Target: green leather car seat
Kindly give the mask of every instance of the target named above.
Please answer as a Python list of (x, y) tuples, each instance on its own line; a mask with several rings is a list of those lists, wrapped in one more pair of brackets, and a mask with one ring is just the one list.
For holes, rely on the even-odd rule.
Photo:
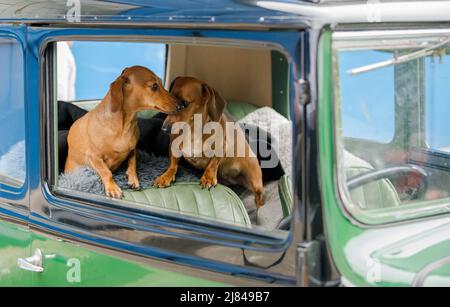
[[(401, 202), (393, 184), (387, 179), (381, 179), (354, 189), (349, 193), (354, 204), (365, 210), (393, 207), (399, 206)], [(344, 161), (347, 178), (350, 178), (373, 169), (373, 168), (370, 164), (348, 152), (345, 152), (344, 157)], [(287, 176), (283, 176), (279, 182), (278, 186), (281, 203), (284, 216), (290, 215), (293, 200), (291, 179)]]
[[(401, 202), (393, 184), (387, 179), (381, 179), (354, 189), (349, 192), (353, 203), (362, 209), (366, 210), (384, 208), (400, 206)], [(351, 178), (355, 176), (373, 169), (371, 165), (365, 161), (346, 151), (344, 153), (344, 160), (345, 170), (347, 178)]]
[(133, 190), (124, 190), (124, 199), (153, 207), (157, 207), (171, 210), (186, 215), (216, 220), (242, 226), (251, 226), (250, 219), (241, 200), (230, 188), (220, 184), (210, 190), (202, 189), (198, 182), (194, 183), (180, 182), (173, 185), (167, 188), (150, 188), (137, 191)]
[(232, 102), (228, 102), (225, 109), (227, 113), (231, 116), (234, 121), (237, 121), (243, 118), (248, 114), (258, 109), (258, 107), (254, 105), (248, 103), (233, 101)]
[(292, 207), (293, 203), (293, 199), (292, 186), (291, 180), (288, 175), (283, 175), (280, 179), (278, 183), (278, 191), (280, 199), (283, 214), (283, 218), (291, 214)]
[[(224, 185), (218, 185), (209, 191), (201, 188), (198, 183), (177, 183), (170, 187), (163, 189), (150, 188), (139, 191), (130, 190), (124, 191), (124, 199), (134, 201), (156, 207), (172, 210), (182, 214), (212, 219), (243, 226), (250, 226), (251, 222), (243, 203), (233, 191)], [(240, 120), (248, 114), (258, 109), (258, 107), (248, 103), (237, 101), (229, 101), (226, 106), (226, 112), (236, 121)], [(283, 216), (289, 215), (292, 207), (292, 193), (290, 185), (290, 180), (285, 176), (279, 181), (279, 192), (282, 205)], [(157, 113), (153, 111), (144, 111), (139, 113), (139, 117), (144, 118), (150, 118)]]

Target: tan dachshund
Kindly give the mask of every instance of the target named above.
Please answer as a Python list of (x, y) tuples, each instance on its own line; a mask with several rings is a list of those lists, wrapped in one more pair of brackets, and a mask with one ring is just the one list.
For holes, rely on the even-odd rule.
[(135, 66), (125, 69), (119, 77), (111, 84), (110, 89), (99, 105), (79, 119), (71, 126), (68, 136), (68, 155), (65, 165), (65, 173), (71, 172), (82, 166), (88, 166), (95, 170), (100, 177), (105, 189), (106, 195), (111, 197), (122, 198), (123, 192), (113, 179), (112, 173), (127, 159), (128, 164), (127, 173), (129, 186), (138, 189), (140, 185), (136, 170), (136, 147), (139, 137), (139, 130), (137, 124), (137, 112), (148, 109), (157, 110), (164, 113), (173, 113), (183, 108), (183, 104), (172, 96), (164, 88), (160, 78), (147, 68), (139, 66)]
[[(231, 122), (224, 113), (225, 101), (218, 92), (200, 80), (190, 77), (177, 77), (171, 85), (171, 94), (186, 105), (184, 109), (172, 115), (168, 115), (163, 125), (162, 129), (169, 132), (172, 126), (177, 122), (187, 123), (191, 132), (189, 137), (194, 138), (194, 115), (201, 115), (202, 119), (201, 125), (211, 122), (219, 122), (223, 132), (218, 146), (222, 146), (224, 153), (231, 149), (231, 153), (237, 153), (236, 144), (243, 144), (244, 154), (240, 156), (234, 155), (213, 156), (205, 151), (205, 141), (212, 136), (203, 133), (200, 137), (200, 142), (191, 141), (190, 145), (180, 142), (180, 150), (184, 159), (197, 168), (205, 170), (201, 178), (201, 184), (203, 188), (210, 188), (218, 184), (218, 176), (227, 184), (236, 184), (244, 186), (254, 194), (256, 207), (260, 209), (264, 204), (264, 191), (262, 177), (262, 171), (257, 158), (252, 151), (245, 138), (243, 131), (239, 128), (231, 131), (226, 128), (226, 123)], [(171, 133), (171, 150), (169, 150), (169, 168), (153, 182), (154, 186), (163, 188), (171, 185), (175, 180), (180, 157), (172, 152), (173, 141), (182, 134)], [(234, 133), (233, 138), (229, 133)], [(231, 139), (236, 140), (231, 143)]]

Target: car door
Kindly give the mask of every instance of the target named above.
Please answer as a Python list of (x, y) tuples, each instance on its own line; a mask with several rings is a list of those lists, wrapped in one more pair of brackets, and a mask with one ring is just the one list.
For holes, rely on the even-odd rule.
[[(30, 110), (33, 135), (30, 146), (30, 165), (33, 175), (31, 182), (33, 186), (30, 225), (32, 232), (32, 250), (42, 250), (44, 272), (34, 274), (33, 284), (37, 286), (58, 285), (252, 285), (278, 284), (291, 285), (296, 283), (295, 265), (297, 242), (302, 239), (299, 225), (297, 231), (268, 234), (264, 232), (252, 233), (237, 227), (226, 227), (220, 224), (212, 225), (199, 219), (187, 220), (174, 215), (157, 213), (145, 214), (139, 210), (133, 210), (112, 201), (105, 205), (100, 198), (93, 197), (88, 201), (76, 196), (68, 197), (52, 190), (50, 177), (56, 175), (51, 163), (54, 159), (54, 141), (51, 100), (49, 96), (54, 95), (54, 88), (49, 87), (54, 67), (54, 42), (74, 37), (80, 40), (123, 41), (152, 41), (164, 39), (173, 42), (194, 42), (199, 39), (211, 42), (227, 39), (245, 45), (258, 44), (262, 41), (279, 48), (290, 57), (289, 62), (274, 56), (278, 62), (287, 63), (291, 72), (289, 80), (286, 72), (280, 77), (289, 82), (291, 91), (286, 96), (284, 89), (277, 92), (296, 104), (294, 79), (299, 76), (298, 53), (302, 32), (284, 31), (273, 33), (262, 31), (219, 31), (180, 29), (86, 28), (63, 28), (29, 27), (28, 32), (28, 42), (29, 80)], [(296, 122), (302, 116), (296, 105), (296, 118)], [(293, 224), (302, 222), (298, 217), (293, 220)]]
[(0, 286), (31, 286), (32, 275), (30, 272), (19, 267), (18, 263), (24, 265), (23, 260), (30, 256), (30, 234), (28, 226), (29, 204), (27, 162), (27, 146), (26, 85), (26, 52), (25, 27), (19, 26), (5, 25), (0, 30), (0, 136), (0, 279)]
[(319, 43), (319, 91), (318, 108), (320, 163), (321, 193), (327, 239), (332, 257), (345, 285), (376, 286), (449, 286), (450, 282), (448, 253), (450, 246), (450, 218), (448, 214), (448, 182), (444, 179), (448, 174), (444, 152), (434, 156), (429, 154), (430, 134), (445, 143), (445, 134), (436, 133), (441, 129), (426, 130), (427, 126), (443, 127), (448, 123), (439, 112), (446, 112), (448, 81), (445, 65), (448, 51), (448, 30), (424, 27), (416, 30), (402, 29), (381, 31), (361, 29), (345, 32), (324, 30)]

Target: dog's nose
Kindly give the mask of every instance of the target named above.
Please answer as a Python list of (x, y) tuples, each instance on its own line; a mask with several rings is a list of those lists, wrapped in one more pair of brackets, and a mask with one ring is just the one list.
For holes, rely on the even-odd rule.
[(179, 111), (185, 108), (186, 106), (185, 102), (181, 100), (177, 100), (176, 104), (176, 108), (178, 112)]
[(169, 124), (164, 123), (161, 128), (161, 130), (165, 133), (170, 133), (171, 131), (171, 125)]
[(177, 111), (179, 111), (183, 109), (184, 107), (185, 106), (181, 103), (177, 103), (176, 108)]

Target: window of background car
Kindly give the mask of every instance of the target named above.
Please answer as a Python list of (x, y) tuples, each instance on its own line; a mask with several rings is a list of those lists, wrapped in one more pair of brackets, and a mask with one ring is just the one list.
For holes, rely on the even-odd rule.
[(19, 42), (14, 39), (6, 38), (0, 38), (0, 67), (2, 71), (0, 75), (0, 137), (1, 141), (0, 146), (0, 187), (5, 185), (20, 188), (23, 184), (26, 176), (25, 127), (25, 111), (24, 107), (25, 103), (24, 94), (24, 68), (23, 51)]
[[(154, 182), (168, 168), (169, 134), (161, 129), (166, 115), (154, 110), (139, 111), (137, 118), (140, 134), (138, 145), (138, 176), (140, 180), (140, 190), (133, 190), (128, 186), (125, 163), (114, 174), (114, 179), (123, 191), (123, 198), (113, 200), (121, 205), (149, 212), (165, 212), (204, 221), (242, 227), (247, 229), (255, 227), (285, 235), (286, 221), (292, 210), (291, 166), (292, 162), (292, 123), (290, 119), (289, 92), (290, 71), (288, 58), (281, 52), (260, 46), (238, 47), (211, 44), (206, 45), (150, 43), (76, 41), (57, 43), (57, 74), (56, 79), (58, 100), (53, 102), (58, 124), (55, 140), (57, 150), (54, 168), (57, 175), (53, 186), (54, 190), (65, 195), (76, 195), (87, 201), (111, 201), (105, 194), (105, 189), (96, 172), (88, 167), (83, 167), (73, 172), (64, 172), (69, 149), (68, 134), (77, 116), (82, 116), (99, 105), (110, 89), (110, 84), (119, 77), (126, 67), (140, 65), (152, 70), (161, 80), (166, 89), (178, 76), (192, 76), (202, 81), (202, 91), (198, 90), (199, 99), (177, 97), (187, 105), (203, 101), (214, 103), (220, 99), (219, 94), (227, 101), (224, 111), (229, 123), (236, 123), (246, 134), (245, 140), (256, 155), (251, 165), (261, 166), (262, 177), (255, 167), (249, 168), (249, 176), (255, 176), (254, 182), (263, 184), (265, 198), (264, 206), (257, 210), (253, 183), (247, 186), (246, 175), (241, 174), (241, 179), (234, 181), (219, 180), (219, 184), (210, 189), (202, 189), (200, 182), (204, 169), (198, 169), (185, 160), (180, 162), (175, 183), (167, 187), (154, 187)], [(215, 99), (206, 99), (209, 90), (205, 87), (216, 89)], [(94, 131), (101, 138), (101, 131)], [(220, 167), (227, 167), (225, 162)], [(190, 120), (190, 115), (184, 120)], [(199, 131), (207, 134), (211, 132)]]
[(339, 179), (341, 183), (341, 195), (348, 210), (356, 216), (368, 217), (366, 221), (379, 223), (448, 211), (450, 188), (450, 154), (443, 153), (450, 144), (447, 116), (450, 110), (448, 102), (450, 84), (449, 55), (450, 32), (444, 31), (434, 34), (430, 31), (406, 32), (401, 35), (397, 32), (379, 31), (362, 34), (336, 32), (333, 38), (333, 62), (337, 159), (339, 164)]
[[(339, 52), (339, 58), (340, 72), (339, 79), (341, 86), (341, 101), (342, 125), (342, 131), (345, 137), (349, 137), (374, 141), (382, 143), (388, 143), (393, 140), (395, 130), (394, 105), (395, 94), (394, 89), (394, 70), (392, 66), (377, 70), (370, 74), (362, 74), (354, 75), (348, 74), (348, 71), (357, 66), (362, 66), (370, 64), (374, 61), (384, 61), (391, 57), (389, 53), (374, 50), (364, 51), (356, 50)], [(376, 83), (378, 86), (371, 86)]]

